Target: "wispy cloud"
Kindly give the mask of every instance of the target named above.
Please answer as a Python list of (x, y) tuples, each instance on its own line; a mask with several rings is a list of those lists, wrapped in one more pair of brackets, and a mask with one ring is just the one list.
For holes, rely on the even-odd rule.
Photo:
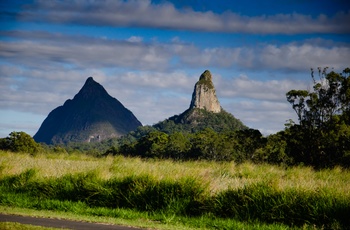
[(32, 65), (59, 64), (66, 63), (80, 67), (106, 67), (115, 66), (132, 67), (152, 69), (159, 69), (160, 66), (167, 67), (167, 61), (170, 57), (169, 52), (159, 45), (149, 45), (145, 43), (121, 40), (112, 40), (108, 39), (66, 35), (49, 33), (37, 31), (30, 32), (10, 31), (12, 32), (2, 34), (15, 39), (10, 41), (0, 41), (1, 50), (0, 51), (0, 57), (27, 65), (34, 66)]
[[(272, 70), (305, 71), (312, 67), (327, 66), (341, 69), (347, 66), (350, 59), (350, 45), (342, 43), (334, 43), (330, 47), (327, 40), (307, 41), (300, 43), (293, 42), (281, 45), (261, 44), (257, 46), (244, 46), (236, 48), (215, 47), (211, 48), (200, 48), (193, 44), (181, 43), (173, 41), (167, 43), (151, 42), (143, 42), (139, 37), (129, 38), (133, 41), (58, 34), (39, 31), (28, 32), (20, 31), (5, 31), (0, 34), (11, 39), (0, 41), (0, 58), (16, 64), (40, 68), (50, 65), (68, 65), (83, 69), (88, 68), (128, 68), (142, 70), (167, 70), (175, 68), (204, 68), (208, 67), (229, 68), (234, 67), (249, 70)], [(178, 61), (177, 66), (171, 62), (175, 57)]]
[(282, 78), (277, 79), (273, 80), (267, 80), (263, 81), (250, 78), (246, 75), (241, 74), (240, 76), (232, 78), (231, 80), (219, 78), (218, 85), (220, 89), (219, 94), (220, 96), (230, 98), (240, 98), (253, 99), (259, 101), (284, 102), (286, 101), (285, 94), (289, 91), (293, 89), (308, 89), (308, 81), (302, 80)]
[(82, 0), (68, 1), (47, 1), (39, 0), (35, 4), (27, 6), (18, 16), (21, 20), (38, 22), (65, 23), (84, 25), (105, 26), (111, 26), (115, 27), (124, 26), (141, 27), (165, 29), (187, 30), (213, 32), (236, 33), (261, 34), (300, 34), (323, 33), (332, 33), (337, 34), (350, 33), (350, 12), (341, 12), (331, 17), (321, 14), (317, 17), (313, 17), (296, 13), (288, 14), (265, 15), (252, 17), (242, 15), (229, 11), (219, 14), (211, 11), (203, 12), (195, 11), (191, 9), (177, 9), (170, 3), (166, 2), (159, 4), (154, 4), (149, 0), (141, 0), (127, 1), (117, 0), (95, 1)]

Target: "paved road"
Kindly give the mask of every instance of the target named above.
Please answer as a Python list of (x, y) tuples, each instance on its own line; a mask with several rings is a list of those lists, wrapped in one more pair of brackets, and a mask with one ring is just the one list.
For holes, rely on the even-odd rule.
[(62, 228), (80, 230), (97, 230), (95, 229), (102, 230), (141, 230), (141, 228), (137, 228), (120, 226), (104, 224), (84, 222), (67, 220), (55, 219), (44, 218), (40, 218), (25, 216), (12, 215), (2, 214), (0, 212), (0, 222), (17, 222), (23, 224), (27, 224), (41, 226), (49, 227)]

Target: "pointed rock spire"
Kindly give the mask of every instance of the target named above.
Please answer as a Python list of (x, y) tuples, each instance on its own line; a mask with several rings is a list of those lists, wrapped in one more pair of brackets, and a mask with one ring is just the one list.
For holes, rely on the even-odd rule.
[(194, 91), (192, 95), (192, 101), (191, 99), (190, 109), (197, 108), (202, 109), (206, 109), (206, 110), (211, 112), (218, 113), (221, 111), (221, 107), (216, 95), (216, 91), (214, 85), (212, 81), (212, 76), (209, 70), (205, 70), (202, 74), (199, 79), (199, 81), (195, 84)]

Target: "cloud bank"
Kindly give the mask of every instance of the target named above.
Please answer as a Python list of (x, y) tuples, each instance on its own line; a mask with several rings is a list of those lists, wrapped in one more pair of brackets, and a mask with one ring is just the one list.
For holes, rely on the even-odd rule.
[(341, 12), (331, 17), (320, 13), (318, 17), (313, 17), (296, 13), (286, 14), (265, 15), (252, 17), (242, 15), (229, 11), (219, 14), (211, 11), (201, 12), (189, 8), (183, 9), (176, 9), (173, 4), (166, 2), (159, 4), (154, 4), (149, 0), (141, 0), (127, 1), (117, 0), (95, 1), (82, 0), (68, 1), (48, 1), (42, 0), (36, 2), (36, 4), (26, 7), (18, 16), (21, 20), (39, 22), (47, 22), (61, 24), (71, 24), (86, 25), (118, 27), (122, 26), (127, 27), (142, 27), (175, 30), (184, 30), (210, 32), (261, 34), (298, 34), (327, 33), (342, 34), (350, 32), (350, 12)]
[[(201, 48), (191, 44), (172, 42), (165, 43), (153, 42), (141, 42), (140, 38), (134, 38), (126, 40), (121, 40), (49, 33), (42, 31), (27, 32), (23, 31), (6, 31), (0, 33), (4, 38), (8, 36), (9, 40), (0, 40), (0, 58), (14, 63), (41, 68), (46, 65), (67, 64), (81, 68), (85, 67), (96, 68), (112, 68), (119, 67), (143, 70), (165, 70), (173, 68), (201, 67), (228, 68), (235, 67), (244, 69), (259, 70), (265, 69), (299, 71), (304, 71), (310, 68), (320, 66), (328, 66), (341, 69), (347, 66), (350, 59), (350, 44), (336, 43), (329, 47), (326, 40), (317, 42), (307, 41), (301, 44), (293, 42), (281, 45), (262, 44), (258, 46), (245, 46), (234, 48), (215, 47), (211, 48)], [(178, 59), (177, 63), (173, 63), (174, 58)]]

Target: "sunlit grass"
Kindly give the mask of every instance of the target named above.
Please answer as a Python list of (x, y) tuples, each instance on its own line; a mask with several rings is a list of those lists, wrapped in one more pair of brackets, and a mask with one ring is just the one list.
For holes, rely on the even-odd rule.
[(331, 189), (336, 192), (350, 197), (350, 171), (339, 167), (332, 169), (325, 169), (316, 171), (310, 167), (293, 167), (287, 168), (264, 164), (259, 165), (250, 163), (245, 163), (238, 165), (233, 162), (226, 162), (220, 163), (216, 162), (198, 161), (176, 162), (169, 160), (145, 160), (138, 158), (127, 158), (122, 156), (99, 158), (92, 157), (82, 154), (68, 155), (70, 154), (40, 154), (36, 156), (31, 156), (27, 154), (15, 153), (0, 151), (0, 175), (14, 175), (19, 174), (29, 169), (35, 169), (39, 172), (36, 175), (43, 178), (52, 177), (60, 177), (67, 174), (83, 173), (89, 171), (95, 171), (102, 179), (121, 178), (132, 176), (149, 175), (156, 179), (177, 180), (190, 177), (195, 179), (208, 186), (209, 193), (216, 193), (229, 188), (234, 189), (241, 188), (245, 186), (262, 182), (270, 184), (281, 190), (292, 188), (308, 191), (316, 191), (322, 189)]
[[(261, 221), (269, 224), (275, 221), (291, 226), (311, 223), (339, 227), (349, 223), (344, 213), (350, 211), (350, 171), (339, 167), (332, 169), (327, 169), (316, 171), (309, 167), (293, 167), (287, 168), (278, 166), (263, 164), (224, 162), (192, 161), (181, 162), (168, 160), (146, 160), (138, 158), (128, 158), (121, 156), (97, 158), (80, 154), (40, 154), (33, 156), (25, 154), (5, 152), (0, 151), (0, 177), (1, 187), (0, 196), (1, 204), (16, 207), (84, 213), (89, 209), (92, 215), (114, 216), (116, 208), (120, 210), (129, 209), (140, 212), (145, 212), (153, 220), (159, 220), (163, 223), (168, 223), (180, 218), (187, 223), (187, 216), (204, 218), (208, 226), (222, 218), (220, 225), (229, 226), (229, 220), (234, 217), (235, 221)], [(190, 221), (191, 227), (199, 218), (195, 218)]]

